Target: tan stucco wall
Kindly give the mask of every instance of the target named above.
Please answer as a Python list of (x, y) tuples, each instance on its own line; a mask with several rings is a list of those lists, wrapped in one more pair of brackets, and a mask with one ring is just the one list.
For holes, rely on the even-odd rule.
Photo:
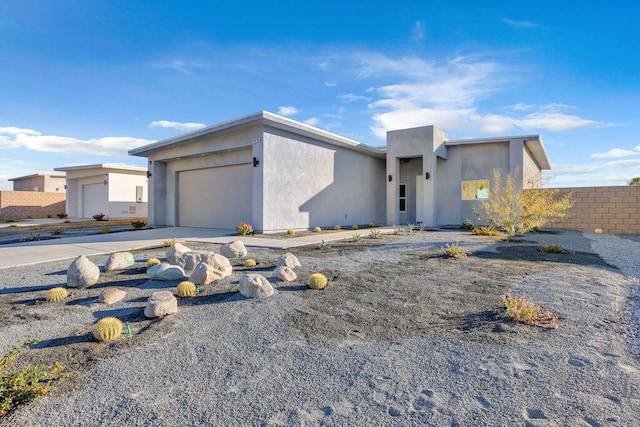
[(0, 218), (4, 220), (9, 219), (21, 219), (30, 217), (35, 218), (44, 218), (50, 215), (55, 218), (56, 215), (65, 213), (65, 193), (38, 192), (30, 191), (0, 191)]

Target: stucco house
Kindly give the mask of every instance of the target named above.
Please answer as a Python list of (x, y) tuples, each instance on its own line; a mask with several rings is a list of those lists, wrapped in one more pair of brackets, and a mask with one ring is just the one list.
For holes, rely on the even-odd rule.
[(73, 218), (91, 218), (96, 214), (103, 213), (110, 219), (143, 218), (148, 214), (148, 181), (146, 168), (135, 166), (116, 164), (93, 164), (53, 168), (54, 170), (66, 172), (66, 213)]
[(64, 193), (65, 191), (66, 179), (65, 174), (39, 173), (8, 179), (13, 182), (13, 191), (23, 191), (46, 192)]
[(362, 224), (399, 224), (423, 222), (427, 226), (458, 225), (473, 217), (473, 204), (484, 197), (491, 184), (492, 171), (497, 168), (504, 174), (518, 170), (524, 187), (540, 185), (541, 170), (551, 168), (540, 135), (457, 140), (449, 140), (443, 131), (433, 126), (387, 132), (387, 147), (374, 147), (271, 113), (262, 111), (254, 114), (130, 150), (129, 155), (148, 157), (149, 189), (149, 224), (233, 229), (240, 222), (250, 222), (256, 230), (269, 232), (323, 226)]

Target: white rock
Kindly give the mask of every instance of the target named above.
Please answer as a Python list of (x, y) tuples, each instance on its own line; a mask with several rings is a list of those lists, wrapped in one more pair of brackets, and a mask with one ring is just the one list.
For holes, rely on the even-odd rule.
[(286, 266), (277, 266), (273, 271), (274, 276), (275, 276), (281, 279), (286, 282), (290, 282), (296, 280), (297, 276), (295, 272), (290, 268)]
[(240, 277), (239, 291), (245, 298), (261, 298), (268, 297), (274, 294), (274, 289), (266, 278), (259, 274), (246, 274)]
[(220, 247), (220, 254), (228, 258), (239, 258), (247, 256), (247, 250), (243, 242), (238, 240), (225, 244)]
[(157, 291), (152, 293), (148, 300), (143, 314), (148, 318), (153, 318), (162, 317), (177, 312), (177, 298), (169, 291)]
[(118, 288), (107, 288), (101, 292), (100, 297), (99, 295), (98, 301), (105, 304), (110, 305), (114, 304), (124, 299), (126, 295), (125, 291)]
[(293, 269), (296, 267), (300, 267), (301, 265), (299, 261), (296, 256), (288, 252), (277, 258), (276, 263), (277, 266), (285, 266), (290, 268)]
[(190, 271), (194, 269), (199, 263), (205, 261), (214, 252), (210, 251), (197, 251), (193, 251), (185, 252), (178, 257), (176, 264), (182, 267), (186, 271)]
[(153, 266), (147, 269), (147, 273), (151, 279), (155, 280), (166, 281), (178, 280), (182, 279), (186, 276), (184, 270), (180, 266), (172, 265), (166, 263), (162, 263)]
[(67, 286), (69, 287), (78, 288), (95, 284), (98, 280), (100, 275), (100, 268), (92, 262), (85, 256), (81, 255), (72, 262), (67, 271)]
[(131, 266), (135, 263), (133, 255), (129, 252), (120, 252), (118, 253), (111, 254), (105, 264), (105, 271), (115, 270), (119, 270), (127, 268)]
[(211, 254), (207, 259), (207, 260), (198, 264), (191, 274), (188, 280), (195, 284), (200, 285), (207, 285), (213, 282), (228, 276), (232, 274), (232, 266), (227, 258), (218, 254)]
[(177, 242), (166, 250), (165, 256), (168, 262), (173, 265), (177, 265), (182, 254), (183, 254), (192, 250), (187, 247), (179, 242)]

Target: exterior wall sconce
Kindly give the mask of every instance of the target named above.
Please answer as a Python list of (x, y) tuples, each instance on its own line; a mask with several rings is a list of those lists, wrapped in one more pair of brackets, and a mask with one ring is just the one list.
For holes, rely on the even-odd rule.
[(253, 167), (257, 167), (260, 163), (259, 160), (255, 157), (253, 157)]
[(65, 183), (64, 188), (66, 190), (68, 188), (66, 184)]
[(388, 180), (390, 183), (393, 179), (392, 175), (388, 175)]
[(151, 178), (152, 174), (151, 171), (147, 171), (146, 174), (147, 178)]
[(430, 179), (430, 173), (428, 172), (425, 173), (425, 178), (426, 180)]
[(105, 179), (103, 182), (104, 185), (107, 185), (108, 183), (107, 179), (106, 181)]

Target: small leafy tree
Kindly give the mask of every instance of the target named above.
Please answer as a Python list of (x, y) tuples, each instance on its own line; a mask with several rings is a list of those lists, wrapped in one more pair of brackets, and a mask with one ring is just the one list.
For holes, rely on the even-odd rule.
[(634, 177), (629, 181), (628, 185), (633, 186), (635, 186), (640, 185), (640, 177)]
[(539, 228), (547, 224), (564, 218), (568, 215), (568, 211), (573, 205), (572, 195), (570, 194), (561, 197), (557, 197), (559, 190), (555, 189), (533, 189), (524, 191), (517, 178), (519, 169), (508, 175), (503, 179), (498, 169), (493, 172), (493, 180), (487, 199), (481, 202), (480, 207), (476, 212), (481, 220), (486, 222), (504, 232), (508, 241), (515, 235), (519, 233), (525, 233)]

